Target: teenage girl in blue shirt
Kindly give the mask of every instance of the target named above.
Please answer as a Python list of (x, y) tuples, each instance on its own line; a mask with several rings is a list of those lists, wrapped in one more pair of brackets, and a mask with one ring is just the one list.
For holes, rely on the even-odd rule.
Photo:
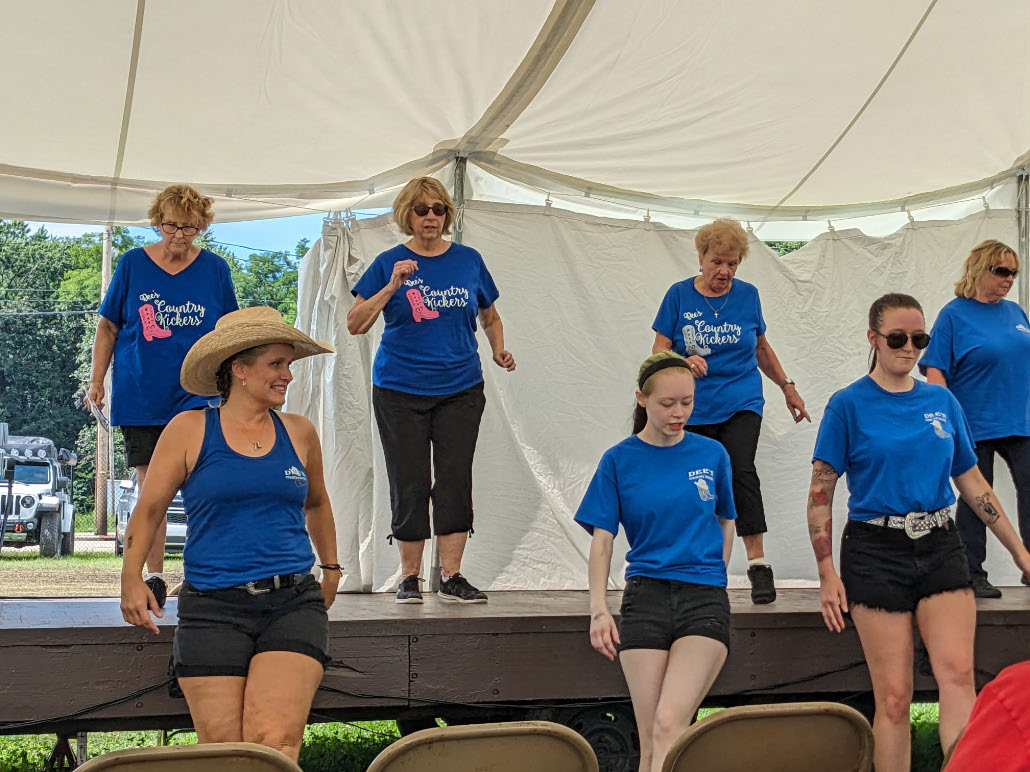
[[(610, 659), (620, 658), (632, 700), (641, 750), (639, 772), (658, 772), (672, 743), (685, 731), (724, 663), (729, 647), (730, 612), (726, 586), (726, 566), (732, 545), (734, 510), (729, 454), (717, 441), (684, 431), (694, 405), (694, 380), (687, 361), (673, 352), (661, 352), (646, 359), (639, 371), (633, 434), (605, 452), (574, 519), (592, 534), (589, 563), (591, 645)], [(621, 524), (629, 542), (620, 627), (616, 625), (607, 605), (606, 592), (609, 583), (614, 539)]]
[[(849, 612), (858, 632), (872, 680), (876, 708), (873, 728), (875, 739), (874, 765), (878, 772), (907, 772), (910, 764), (909, 710), (913, 687), (913, 617), (919, 628), (939, 689), (941, 747), (949, 748), (967, 721), (974, 702), (973, 650), (976, 608), (964, 551), (950, 513), (955, 500), (950, 483), (1010, 552), (1021, 571), (1030, 573), (1030, 558), (978, 467), (965, 415), (954, 396), (943, 387), (914, 380), (910, 373), (930, 339), (919, 302), (907, 295), (889, 294), (877, 299), (870, 308), (868, 338), (873, 359), (870, 374), (831, 396), (820, 425), (814, 452), (807, 518), (819, 572), (822, 615), (830, 631), (844, 630), (844, 614)], [(831, 510), (837, 479), (848, 475), (848, 521), (842, 537), (839, 577), (833, 566)]]
[[(933, 326), (931, 341), (919, 364), (928, 382), (947, 386), (959, 401), (970, 424), (979, 467), (986, 481), (993, 486), (995, 453), (1007, 463), (1016, 489), (1019, 531), (1025, 545), (1030, 545), (1030, 321), (1020, 305), (1005, 299), (1019, 270), (1019, 260), (1014, 250), (997, 240), (987, 240), (976, 246), (965, 262), (962, 277), (955, 285), (956, 298), (942, 308)], [(1001, 591), (990, 583), (983, 565), (986, 555), (986, 527), (969, 506), (960, 501), (956, 521), (966, 552), (976, 596), (1001, 598)]]

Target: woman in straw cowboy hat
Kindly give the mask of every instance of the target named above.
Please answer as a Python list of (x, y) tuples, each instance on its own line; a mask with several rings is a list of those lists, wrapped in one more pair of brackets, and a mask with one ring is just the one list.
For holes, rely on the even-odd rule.
[[(181, 413), (172, 419), (158, 441), (141, 497), (128, 529), (122, 575), (122, 613), (126, 622), (159, 632), (154, 616), (162, 617), (158, 602), (141, 577), (141, 568), (160, 521), (176, 490), (181, 488), (188, 517), (188, 537), (184, 555), (185, 580), (178, 600), (178, 624), (173, 644), (174, 666), (201, 742), (251, 741), (269, 745), (297, 759), (308, 713), (328, 658), (328, 608), (334, 600), (340, 577), (332, 512), (324, 484), (320, 444), (313, 425), (304, 417), (275, 410), (283, 405), (293, 360), (333, 350), (284, 323), (277, 310), (259, 306), (227, 314), (188, 351), (179, 376), (185, 390), (199, 395), (221, 395), (221, 406)], [(312, 574), (314, 542), (323, 576), (320, 584)]]

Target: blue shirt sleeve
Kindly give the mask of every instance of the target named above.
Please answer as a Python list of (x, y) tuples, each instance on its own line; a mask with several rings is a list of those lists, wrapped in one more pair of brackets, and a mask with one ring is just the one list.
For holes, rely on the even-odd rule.
[(486, 265), (481, 256), (479, 256), (480, 270), (480, 276), (477, 289), (477, 305), (480, 311), (492, 306), (499, 296), (499, 292), (491, 275)]
[(756, 288), (755, 295), (757, 323), (757, 336), (763, 336), (766, 332), (767, 328), (762, 311), (760, 296)]
[(614, 464), (609, 451), (602, 458), (574, 518), (588, 533), (593, 534), (595, 528), (601, 528), (617, 536), (620, 520), (619, 499)]
[(220, 268), (222, 280), (223, 295), (222, 304), (222, 315), (238, 310), (239, 306), (232, 277), (230, 268), (227, 261), (223, 258), (219, 257), (221, 265)]
[(943, 371), (946, 380), (951, 378), (954, 361), (953, 328), (952, 316), (946, 306), (937, 317), (931, 331), (931, 339), (918, 364), (920, 373), (925, 376), (928, 367), (933, 367)]
[(666, 293), (659, 308), (652, 326), (653, 331), (663, 335), (671, 340), (675, 340), (679, 319), (679, 313), (678, 292), (675, 283)]
[(832, 398), (826, 408), (818, 430), (812, 461), (820, 460), (832, 466), (838, 476), (843, 476), (846, 472), (848, 453), (848, 431), (847, 424), (834, 405)]
[(125, 326), (126, 319), (125, 308), (129, 281), (128, 276), (129, 270), (128, 266), (129, 260), (124, 259), (124, 255), (119, 261), (99, 309), (99, 314), (113, 323), (120, 329)]
[(969, 425), (964, 412), (955, 397), (949, 392), (949, 398), (952, 404), (951, 411), (955, 417), (954, 424), (956, 429), (953, 436), (955, 446), (950, 476), (958, 477), (977, 465), (978, 461)]
[(737, 518), (732, 489), (732, 475), (730, 459), (725, 449), (720, 448), (721, 453), (716, 471), (716, 490), (717, 498), (716, 515), (725, 520), (732, 520)]
[(385, 262), (380, 255), (374, 260), (351, 290), (353, 296), (359, 295), (366, 299), (372, 297), (384, 288), (389, 282), (389, 276), (394, 268), (391, 264), (389, 275), (386, 271)]

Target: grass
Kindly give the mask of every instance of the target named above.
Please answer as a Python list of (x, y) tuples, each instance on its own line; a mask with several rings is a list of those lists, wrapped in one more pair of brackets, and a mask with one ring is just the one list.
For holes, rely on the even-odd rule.
[[(74, 518), (74, 528), (77, 533), (94, 533), (96, 530), (96, 523), (94, 511), (76, 511)], [(107, 534), (114, 534), (115, 530), (115, 519), (112, 513), (108, 515)]]
[[(71, 596), (116, 597), (120, 596), (120, 575), (122, 558), (109, 553), (80, 551), (73, 556), (54, 558), (41, 558), (37, 547), (14, 548), (5, 545), (0, 555), (0, 594), (7, 597), (66, 597)], [(168, 554), (165, 559), (165, 574), (170, 587), (182, 579), (182, 556)]]

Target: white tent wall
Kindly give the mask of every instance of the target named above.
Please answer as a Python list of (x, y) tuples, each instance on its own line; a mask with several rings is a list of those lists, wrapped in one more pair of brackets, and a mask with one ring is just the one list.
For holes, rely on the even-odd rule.
[[(474, 201), (464, 207), (464, 242), (482, 252), (501, 292), (498, 306), (518, 369), (509, 375), (483, 356), (488, 401), (475, 462), (476, 527), (463, 563), (466, 573), (487, 589), (584, 589), (589, 538), (571, 519), (602, 452), (628, 433), (636, 368), (651, 349), (653, 316), (668, 285), (698, 270), (692, 231), (673, 229), (657, 223), (601, 218), (557, 209)], [(866, 316), (870, 301), (886, 291), (909, 291), (925, 305), (928, 324), (952, 295), (952, 285), (971, 246), (987, 237), (1016, 242), (1015, 212), (991, 209), (956, 221), (915, 222), (884, 238), (870, 237), (852, 229), (827, 232), (782, 260), (756, 238), (738, 276), (759, 286), (771, 343), (806, 400), (815, 423), (794, 426), (777, 388), (766, 381), (766, 412), (758, 459), (770, 527), (766, 550), (782, 581), (815, 579), (804, 513), (817, 423), (830, 393), (866, 373)], [(398, 579), (397, 549), (389, 544), (389, 496), (382, 455), (370, 407), (370, 366), (382, 322), (365, 337), (349, 337), (344, 325), (350, 287), (377, 253), (403, 240), (388, 216), (326, 227), (322, 237), (302, 264), (298, 327), (337, 346), (336, 356), (311, 358), (299, 364), (287, 406), (311, 416), (323, 438), (326, 474), (337, 523), (345, 590), (389, 590)], [(1018, 574), (993, 542), (987, 559), (993, 579), (1013, 584)], [(626, 544), (620, 535), (612, 572), (613, 586), (621, 586)], [(841, 487), (834, 507), (837, 534), (846, 518), (846, 491)], [(1005, 473), (998, 473), (1001, 499), (1014, 515), (1013, 494)], [(745, 565), (739, 543), (729, 569), (739, 583)]]

